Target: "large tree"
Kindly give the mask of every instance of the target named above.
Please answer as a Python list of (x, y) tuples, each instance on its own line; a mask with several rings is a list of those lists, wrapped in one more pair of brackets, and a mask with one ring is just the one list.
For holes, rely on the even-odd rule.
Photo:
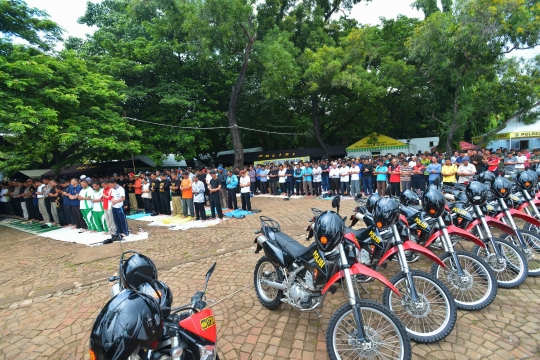
[[(510, 98), (504, 92), (515, 90), (499, 86), (501, 75), (498, 71), (505, 68), (498, 66), (505, 55), (516, 49), (530, 48), (539, 44), (540, 28), (540, 8), (535, 1), (507, 0), (461, 0), (456, 2), (452, 12), (435, 12), (418, 27), (409, 42), (411, 58), (417, 63), (426, 88), (422, 96), (429, 100), (424, 107), (423, 112), (439, 124), (446, 151), (450, 153), (453, 147), (455, 138), (461, 138), (476, 120), (482, 122), (488, 114), (498, 111), (497, 101), (489, 101), (495, 99), (502, 101)], [(515, 99), (510, 99), (510, 103), (515, 103)], [(519, 87), (521, 83), (514, 83)]]

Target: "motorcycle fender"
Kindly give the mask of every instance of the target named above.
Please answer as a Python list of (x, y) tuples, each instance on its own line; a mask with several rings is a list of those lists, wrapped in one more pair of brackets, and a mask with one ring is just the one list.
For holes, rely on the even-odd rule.
[[(430, 250), (411, 241), (404, 241), (403, 247), (406, 252), (407, 250), (416, 252), (421, 254), (427, 257), (433, 261), (437, 263), (444, 268), (446, 267), (444, 263), (437, 257), (437, 255)], [(394, 246), (388, 250), (382, 257), (378, 264), (380, 266), (392, 255), (398, 252), (397, 246)]]
[(405, 216), (400, 214), (399, 219), (401, 222), (405, 224), (408, 229), (409, 227), (409, 225), (406, 217)]
[(313, 227), (312, 229), (311, 225), (309, 225), (306, 230), (307, 232), (308, 230), (308, 233), (307, 240), (311, 239), (313, 236)]
[(181, 327), (192, 333), (197, 335), (208, 341), (215, 343), (217, 339), (217, 333), (215, 320), (213, 312), (211, 309), (205, 309), (179, 322), (180, 327)]
[[(396, 294), (401, 297), (399, 290), (387, 279), (383, 275), (372, 269), (364, 265), (359, 263), (355, 263), (350, 267), (351, 276), (359, 274), (375, 278), (391, 289)], [(331, 286), (340, 279), (344, 277), (344, 273), (342, 269), (330, 279), (322, 290), (320, 294), (325, 294)]]
[(267, 257), (273, 262), (278, 264), (284, 267), (286, 266), (283, 251), (270, 240), (269, 240), (265, 242), (264, 241), (263, 248), (264, 252)]
[(510, 213), (512, 217), (516, 217), (521, 219), (529, 223), (538, 227), (540, 227), (540, 221), (533, 217), (525, 213), (518, 211), (515, 209), (510, 209)]
[(358, 221), (358, 220), (353, 214), (351, 217), (351, 226), (349, 227), (353, 227)]
[[(479, 246), (483, 248), (487, 247), (486, 246), (479, 238), (466, 231), (463, 230), (453, 225), (449, 225), (447, 228), (448, 234), (451, 235), (453, 234), (461, 236), (471, 241), (472, 241)], [(432, 234), (428, 240), (425, 245), (426, 248), (436, 239), (441, 236), (443, 236), (443, 234), (442, 230), (439, 230)]]
[(536, 198), (531, 201), (535, 206), (540, 207), (540, 199)]
[(348, 233), (344, 235), (344, 238), (348, 239), (350, 241), (356, 245), (356, 246), (359, 250), (361, 249), (359, 244), (355, 236), (351, 233)]
[[(514, 231), (511, 227), (506, 224), (505, 224), (493, 217), (485, 215), (485, 219), (488, 225), (496, 228), (512, 236), (516, 236)], [(480, 219), (476, 219), (468, 225), (465, 230), (468, 232), (470, 231), (476, 226), (481, 224), (481, 220)]]

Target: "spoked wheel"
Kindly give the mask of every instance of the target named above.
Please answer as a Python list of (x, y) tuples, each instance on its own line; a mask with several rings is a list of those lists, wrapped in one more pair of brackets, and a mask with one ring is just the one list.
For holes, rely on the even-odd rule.
[(528, 276), (535, 277), (540, 275), (540, 235), (532, 231), (524, 230), (519, 230), (523, 238), (526, 245), (527, 245), (527, 249), (522, 250), (520, 243), (516, 236), (508, 236), (504, 239), (513, 244), (519, 249), (520, 249), (524, 256), (527, 261), (528, 267)]
[(400, 298), (393, 292), (389, 288), (385, 288), (383, 295), (383, 303), (398, 317), (405, 327), (411, 340), (421, 343), (429, 343), (438, 341), (445, 338), (453, 329), (455, 325), (457, 316), (457, 312), (455, 303), (450, 292), (440, 281), (429, 274), (421, 271), (412, 271), (413, 282), (418, 296), (418, 301), (414, 302), (411, 297), (410, 286), (405, 273), (400, 272), (389, 281), (397, 287), (402, 296)]
[(489, 265), (493, 271), (496, 277), (498, 286), (502, 288), (513, 288), (518, 286), (524, 282), (527, 276), (528, 270), (527, 262), (523, 254), (518, 249), (516, 246), (502, 239), (494, 238), (494, 241), (502, 257), (498, 259), (491, 242), (486, 243), (486, 248), (482, 248), (477, 245), (474, 246), (471, 252), (477, 255)]
[(262, 305), (271, 310), (276, 308), (281, 304), (281, 300), (283, 297), (283, 291), (274, 288), (264, 284), (264, 280), (273, 282), (282, 283), (284, 278), (280, 269), (272, 264), (266, 256), (261, 257), (256, 265), (254, 272), (254, 285), (258, 298)]
[(326, 341), (328, 354), (331, 360), (360, 359), (394, 359), (407, 360), (412, 358), (411, 344), (404, 327), (395, 315), (388, 309), (381, 305), (371, 301), (361, 300), (359, 303), (366, 341), (360, 344), (357, 339), (357, 327), (352, 307), (349, 303), (341, 306), (332, 316), (329, 322), (326, 333)]
[(432, 266), (431, 273), (445, 285), (451, 292), (456, 303), (457, 309), (470, 310), (479, 310), (489, 305), (495, 298), (498, 289), (495, 275), (489, 266), (476, 255), (463, 251), (455, 251), (459, 262), (464, 273), (463, 276), (459, 276), (458, 272), (451, 253), (447, 252), (440, 256), (441, 261), (445, 264), (446, 268), (442, 268), (439, 264), (435, 263)]

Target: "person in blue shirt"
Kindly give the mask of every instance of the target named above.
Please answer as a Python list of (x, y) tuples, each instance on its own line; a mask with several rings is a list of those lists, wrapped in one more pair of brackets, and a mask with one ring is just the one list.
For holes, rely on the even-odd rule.
[(306, 196), (311, 195), (309, 194), (313, 195), (312, 173), (312, 169), (309, 163), (310, 162), (305, 162), (305, 167), (302, 171), (302, 173), (303, 189)]
[(238, 184), (238, 180), (237, 176), (233, 174), (232, 170), (228, 170), (226, 180), (227, 195), (228, 197), (227, 205), (229, 209), (234, 209), (234, 210), (238, 209), (236, 193), (236, 191)]
[(442, 165), (438, 163), (438, 161), (437, 157), (433, 156), (432, 159), (432, 163), (428, 165), (426, 172), (427, 171), (429, 175), (428, 182), (429, 180), (429, 185), (432, 185), (434, 183), (435, 179), (439, 178), (441, 173), (442, 167)]
[(288, 197), (290, 197), (294, 191), (294, 171), (291, 164), (287, 164), (286, 177), (286, 181), (287, 191)]
[(63, 201), (63, 205), (64, 213), (66, 220), (67, 226), (72, 227), (76, 226), (74, 219), (73, 221), (73, 216), (71, 208), (71, 200), (69, 197), (68, 189), (70, 185), (69, 186), (69, 182), (65, 179), (62, 179), (61, 182)]
[(296, 191), (296, 195), (301, 195), (302, 179), (302, 169), (300, 168), (300, 164), (296, 164), (296, 168), (294, 170), (294, 175)]
[[(256, 168), (256, 189), (261, 190), (261, 181), (260, 174), (262, 171), (261, 165), (259, 163)], [(255, 195), (256, 193), (257, 192), (252, 193)]]
[(388, 167), (384, 165), (382, 160), (378, 160), (378, 164), (373, 172), (374, 175), (376, 175), (377, 187), (377, 192), (380, 197), (385, 196), (386, 192)]
[(78, 184), (78, 180), (74, 177), (67, 189), (67, 192), (69, 195), (73, 220), (75, 225), (77, 229), (86, 229), (87, 226), (82, 217), (82, 214), (80, 210), (80, 202), (78, 198), (79, 194), (82, 189), (82, 187)]

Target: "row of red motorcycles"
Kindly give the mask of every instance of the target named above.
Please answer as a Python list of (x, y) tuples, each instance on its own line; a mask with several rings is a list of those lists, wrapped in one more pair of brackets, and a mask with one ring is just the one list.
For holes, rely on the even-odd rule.
[[(264, 250), (264, 255), (257, 263), (254, 274), (254, 286), (261, 304), (272, 310), (286, 303), (303, 311), (315, 311), (323, 305), (326, 294), (335, 292), (341, 286), (347, 302), (332, 315), (326, 331), (327, 352), (331, 359), (368, 358), (406, 359), (411, 357), (410, 342), (429, 343), (443, 339), (451, 333), (456, 323), (457, 309), (472, 311), (482, 309), (493, 302), (499, 288), (514, 288), (523, 283), (528, 276), (540, 276), (540, 218), (538, 210), (540, 199), (538, 186), (539, 174), (533, 171), (518, 173), (514, 182), (487, 172), (479, 175), (476, 180), (466, 185), (432, 185), (423, 195), (406, 190), (399, 198), (371, 196), (366, 200), (357, 197), (351, 227), (344, 226), (346, 219), (339, 216), (340, 197), (336, 197), (332, 203), (337, 212), (314, 209), (307, 238), (316, 240), (307, 247), (282, 232), (277, 221), (261, 216), (261, 228), (256, 239), (257, 251)], [(362, 283), (377, 280), (385, 285), (381, 305), (360, 298)], [(399, 272), (389, 280), (376, 271), (386, 267), (389, 261), (397, 261)], [(433, 262), (429, 272), (412, 269), (421, 254)], [(351, 228), (361, 219), (367, 227), (359, 229)]]
[[(271, 310), (288, 305), (303, 311), (319, 311), (328, 293), (336, 293), (340, 286), (347, 301), (332, 314), (325, 333), (328, 356), (332, 359), (411, 359), (412, 355), (410, 340), (427, 344), (443, 339), (451, 333), (456, 323), (457, 309), (473, 311), (486, 307), (496, 298), (498, 288), (514, 288), (523, 283), (528, 276), (540, 276), (540, 173), (527, 171), (516, 174), (514, 181), (488, 172), (480, 174), (476, 180), (464, 186), (435, 184), (422, 194), (406, 191), (398, 198), (372, 196), (367, 199), (357, 198), (350, 228), (345, 225), (346, 219), (339, 215), (340, 197), (333, 198), (332, 205), (338, 212), (314, 209), (307, 240), (316, 240), (305, 246), (281, 231), (279, 224), (270, 218), (261, 215), (261, 229), (256, 231), (256, 253), (264, 252), (254, 269), (254, 289), (261, 304)], [(207, 272), (205, 290), (196, 292), (189, 303), (172, 308), (173, 295), (168, 286), (158, 279), (157, 269), (151, 259), (135, 251), (126, 251), (120, 258), (118, 276), (111, 277), (111, 298), (97, 317), (90, 336), (90, 359), (166, 360), (217, 359), (217, 334), (214, 316), (205, 299), (206, 286), (216, 264)], [(361, 298), (362, 283), (378, 280), (385, 285), (381, 304)], [(392, 260), (399, 265), (399, 272), (389, 280), (379, 273)], [(413, 269), (421, 254), (433, 262), (429, 272)], [(361, 219), (367, 227), (352, 229)]]

